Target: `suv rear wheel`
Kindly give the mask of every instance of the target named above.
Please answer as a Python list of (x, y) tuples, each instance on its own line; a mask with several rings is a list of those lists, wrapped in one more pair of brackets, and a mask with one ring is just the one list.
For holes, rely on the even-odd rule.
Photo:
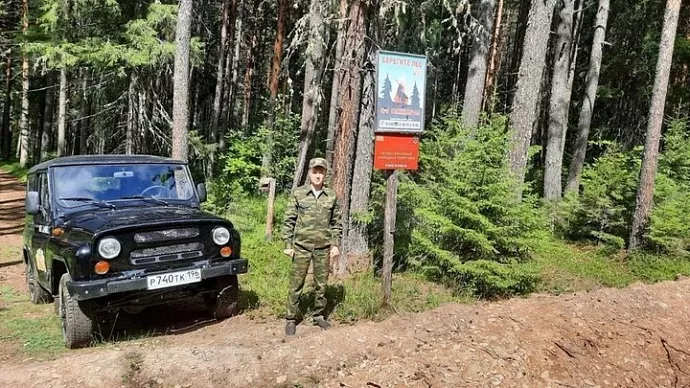
[(239, 288), (237, 275), (231, 275), (229, 276), (218, 279), (218, 293), (205, 297), (205, 302), (207, 310), (215, 319), (220, 320), (232, 317), (238, 313), (238, 304)]
[(40, 304), (49, 303), (53, 301), (52, 294), (47, 291), (40, 286), (36, 280), (30, 261), (28, 261), (25, 267), (25, 280), (27, 284), (29, 291), (30, 295), (30, 299), (33, 304)]
[(76, 348), (89, 345), (92, 340), (94, 322), (84, 313), (78, 301), (72, 298), (66, 288), (66, 283), (70, 275), (66, 273), (61, 276), (59, 287), (59, 307), (60, 305), (59, 315), (61, 319), (61, 323), (64, 343), (69, 348)]

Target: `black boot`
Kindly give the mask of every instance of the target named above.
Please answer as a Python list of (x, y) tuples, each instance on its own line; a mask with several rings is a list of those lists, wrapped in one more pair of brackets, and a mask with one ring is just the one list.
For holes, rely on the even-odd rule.
[(296, 330), (296, 324), (294, 320), (288, 320), (286, 325), (285, 330), (286, 335), (291, 336), (295, 334)]
[(325, 330), (329, 329), (331, 327), (330, 323), (326, 321), (323, 317), (315, 317), (314, 319), (314, 323), (322, 329)]

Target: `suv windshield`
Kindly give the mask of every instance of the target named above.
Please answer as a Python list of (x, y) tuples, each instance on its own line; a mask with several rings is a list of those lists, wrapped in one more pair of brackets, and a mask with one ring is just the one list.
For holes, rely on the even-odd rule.
[(147, 199), (159, 204), (167, 204), (167, 200), (189, 200), (195, 197), (191, 179), (185, 166), (172, 164), (119, 164), (115, 165), (90, 165), (55, 167), (53, 173), (53, 182), (54, 196), (61, 207), (75, 207), (87, 204), (101, 204), (118, 200)]

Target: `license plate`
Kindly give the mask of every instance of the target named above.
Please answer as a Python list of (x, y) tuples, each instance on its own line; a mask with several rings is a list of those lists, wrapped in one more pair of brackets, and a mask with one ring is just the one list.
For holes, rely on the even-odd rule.
[(192, 269), (188, 270), (154, 275), (147, 276), (147, 289), (151, 290), (193, 283), (200, 282), (201, 280), (201, 269)]

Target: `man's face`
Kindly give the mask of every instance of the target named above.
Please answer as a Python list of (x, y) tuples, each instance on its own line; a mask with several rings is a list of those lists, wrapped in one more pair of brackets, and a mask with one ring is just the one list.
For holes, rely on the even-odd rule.
[(322, 185), (324, 181), (325, 175), (326, 172), (324, 168), (319, 166), (316, 166), (311, 169), (310, 170), (309, 175), (312, 185), (317, 186), (317, 187)]

